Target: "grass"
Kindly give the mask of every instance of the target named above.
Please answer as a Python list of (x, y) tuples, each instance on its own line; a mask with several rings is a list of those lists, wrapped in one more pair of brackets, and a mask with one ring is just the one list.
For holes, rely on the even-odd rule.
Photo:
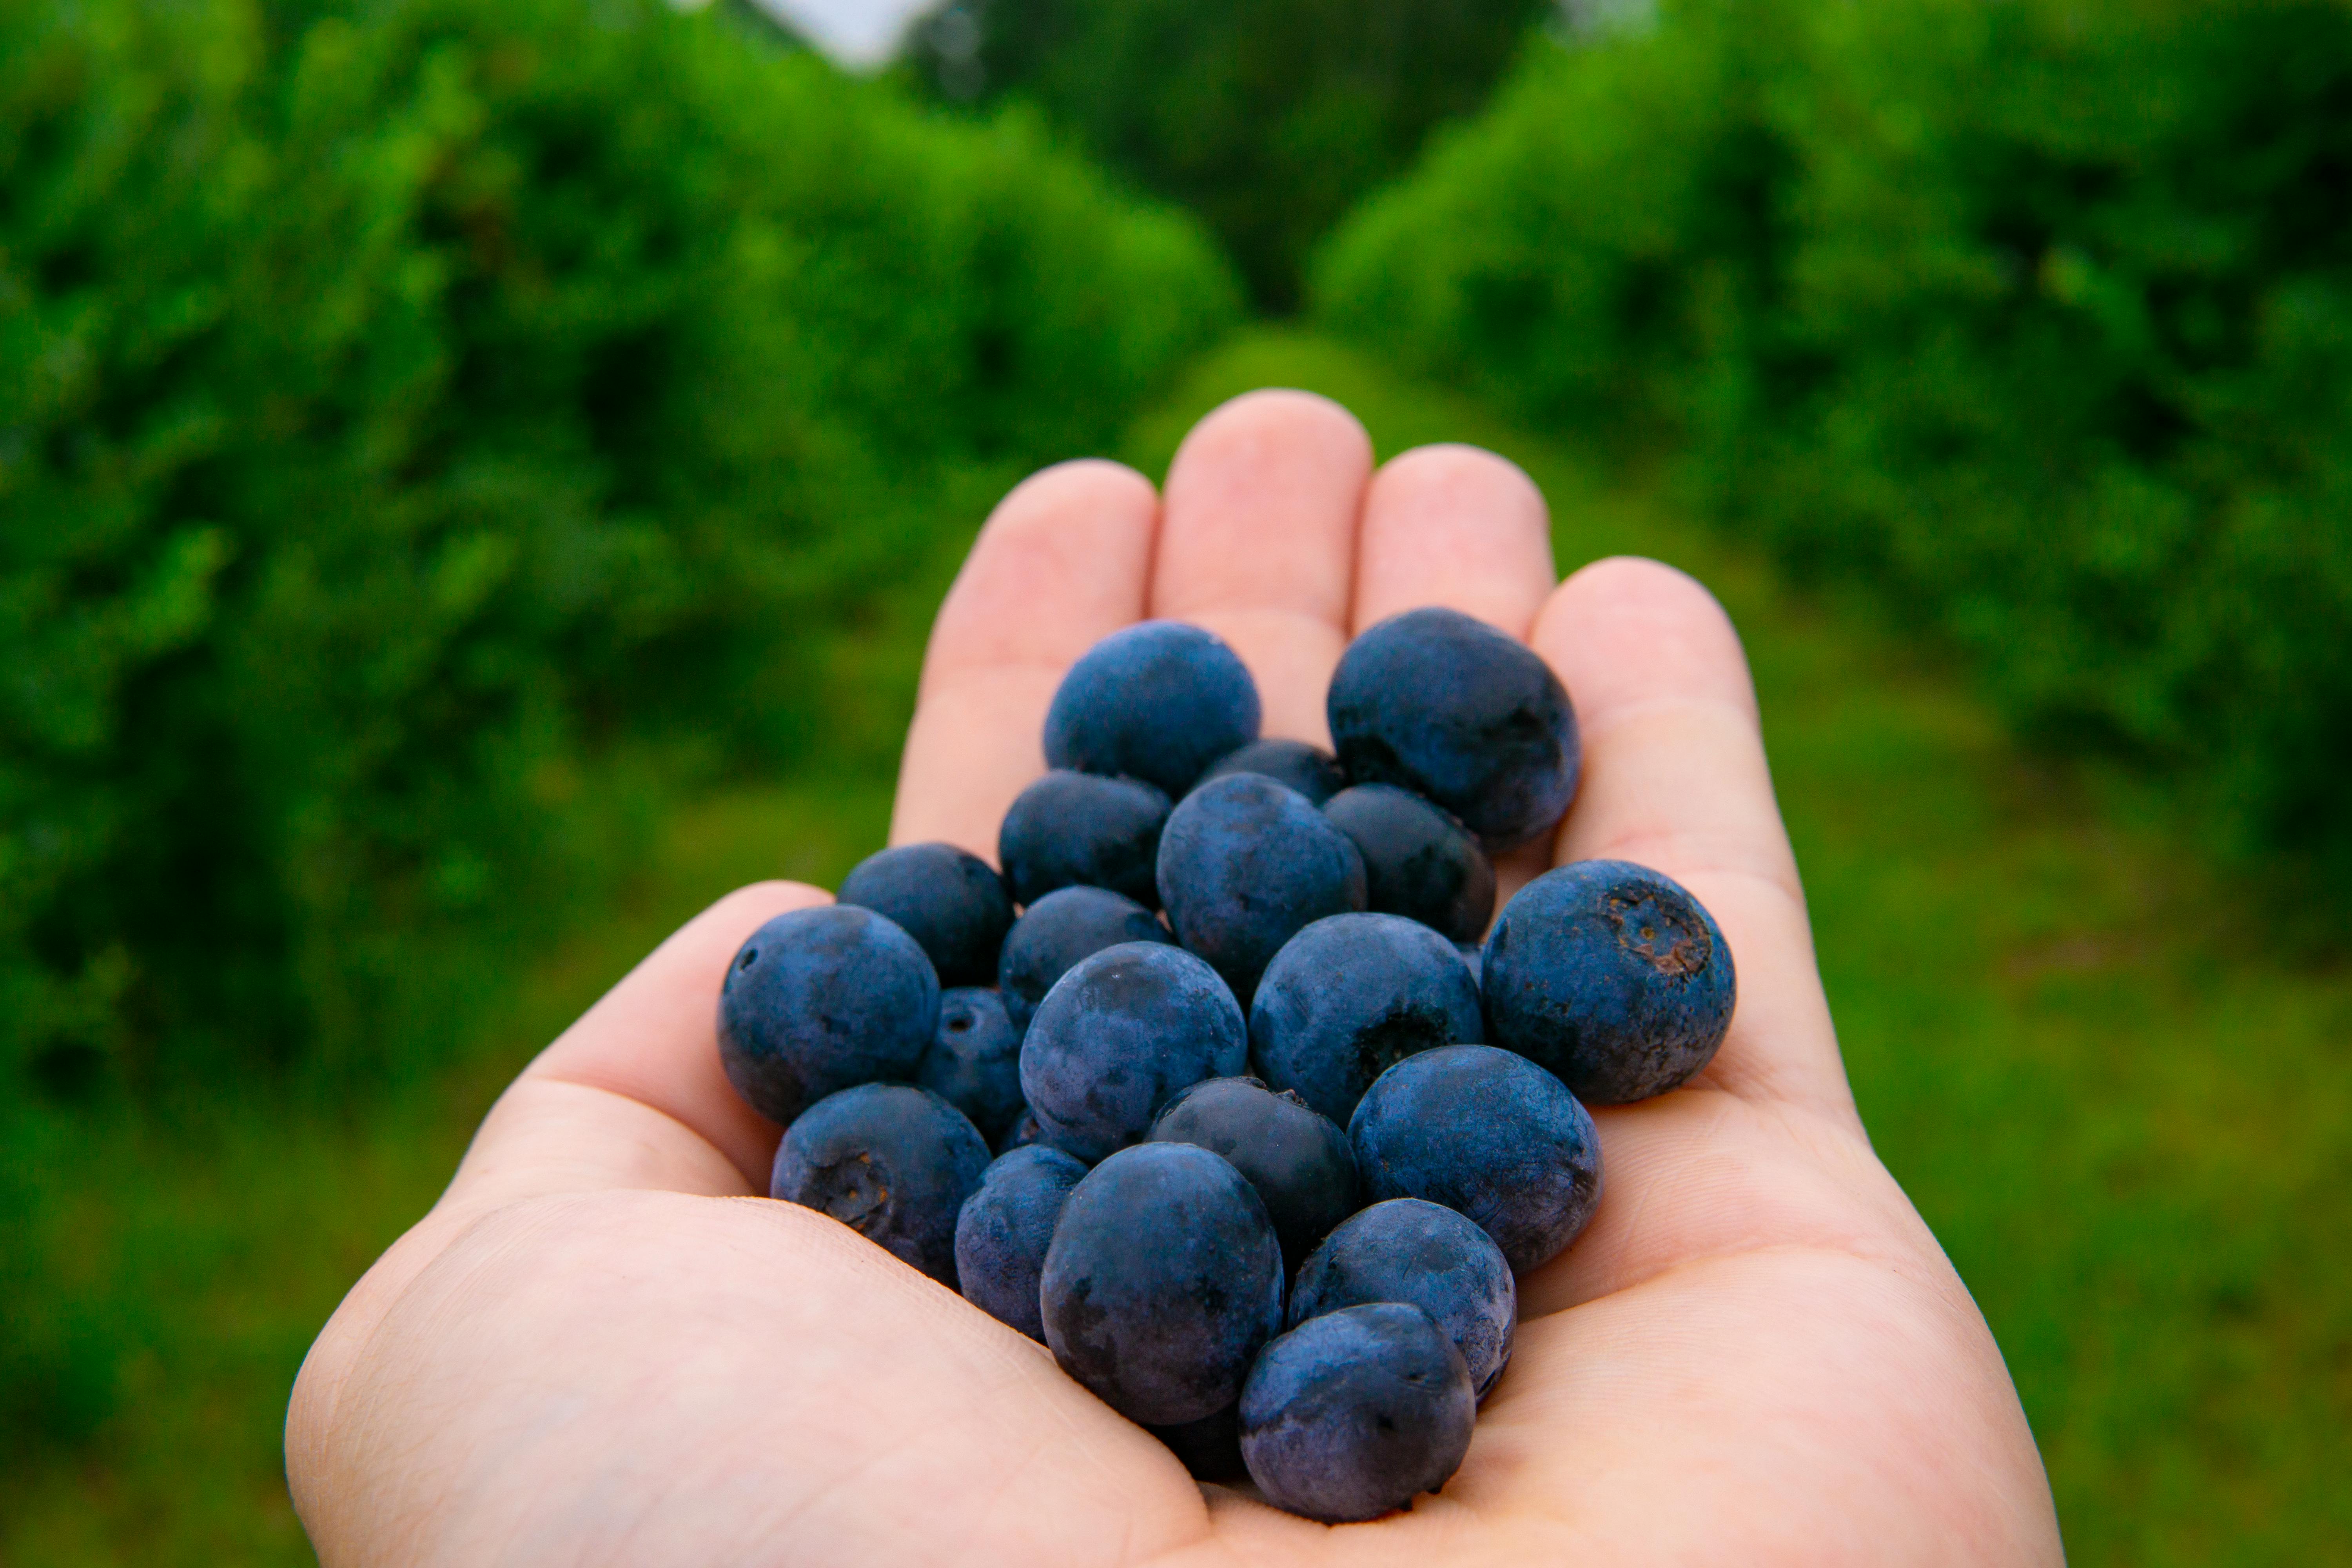
[[(1777, 783), (1803, 867), (1843, 1047), (1872, 1137), (1951, 1253), (1996, 1330), (2041, 1440), (2077, 1564), (2352, 1563), (2352, 1493), (2340, 1459), (2352, 1406), (2352, 974), (2310, 963), (2306, 912), (2216, 881), (2199, 858), (2093, 787), (2021, 755), (1954, 671), (1861, 606), (1790, 593), (1751, 555), (1689, 524), (1655, 491), (1601, 487), (1591, 463), (1318, 340), (1270, 331), (1244, 337), (1202, 364), (1135, 433), (1125, 456), (1155, 474), (1198, 413), (1250, 385), (1307, 385), (1355, 407), (1384, 455), (1430, 439), (1475, 440), (1519, 460), (1551, 498), (1561, 565), (1631, 550), (1672, 560), (1709, 582), (1742, 627), (1760, 690)], [(829, 882), (881, 838), (889, 781), (874, 766), (843, 779), (737, 793), (677, 816), (629, 899), (541, 963), (447, 1075), (326, 1121), (265, 1110), (217, 1110), (179, 1126), (53, 1127), (39, 1159), (88, 1175), (42, 1219), (77, 1240), (93, 1313), (81, 1332), (139, 1336), (128, 1399), (83, 1442), (18, 1461), (0, 1479), (0, 1563), (299, 1563), (310, 1560), (281, 1492), (276, 1427), (300, 1350), (342, 1289), (436, 1192), (485, 1104), (514, 1068), (677, 921), (729, 885), (775, 873)], [(870, 671), (876, 703), (901, 702), (917, 618), (889, 621), (841, 668)], [(106, 1315), (103, 1302), (161, 1300), (171, 1309)]]

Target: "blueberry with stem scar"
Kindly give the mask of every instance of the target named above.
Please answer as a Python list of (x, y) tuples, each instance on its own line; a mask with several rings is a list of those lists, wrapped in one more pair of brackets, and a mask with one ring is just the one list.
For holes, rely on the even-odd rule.
[(987, 1145), (967, 1118), (936, 1095), (907, 1085), (867, 1084), (842, 1091), (816, 1103), (787, 1130), (776, 1153), (769, 1194), (829, 1215), (952, 1289), (956, 1284), (955, 1235), (959, 1214), (991, 1161)]
[(1736, 978), (1729, 947), (1710, 914), (1677, 882), (1653, 869), (1622, 861), (1591, 860), (1565, 865), (1533, 880), (1510, 901), (1487, 941), (1484, 966), (1485, 994), (1493, 1039), (1548, 1068), (1587, 1101), (1610, 1105), (1646, 1099), (1677, 1088), (1707, 1066), (1726, 1037), (1736, 1003)]

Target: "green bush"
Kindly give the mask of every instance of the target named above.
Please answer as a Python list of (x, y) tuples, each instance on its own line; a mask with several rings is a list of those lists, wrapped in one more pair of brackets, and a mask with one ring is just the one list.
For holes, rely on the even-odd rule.
[(1296, 307), (1307, 251), (1370, 189), (1402, 172), (1433, 125), (1475, 110), (1500, 79), (1533, 29), (1556, 9), (1553, 0), (956, 0), (914, 30), (908, 48), (915, 72), (948, 100), (990, 100), (1012, 92), (1039, 103), (1104, 160), (1148, 189), (1183, 203), (1203, 216), (1238, 262), (1261, 302), (1281, 310)]
[(611, 861), (635, 782), (819, 745), (821, 643), (936, 541), (970, 527), (971, 477), (1105, 447), (1127, 410), (1235, 313), (1235, 285), (1186, 222), (1123, 202), (1024, 121), (940, 124), (895, 96), (654, 0), (404, 0), (291, 10), (247, 0), (25, 0), (0, 8), (0, 1091), (237, 1075), (295, 1059), (364, 1068), (454, 1027), (429, 960), (530, 929)]
[(2116, 756), (2177, 784), (2220, 839), (2342, 877), (2352, 863), (2352, 13), (2326, 0), (2249, 0), (2248, 4), (1937, 0), (1820, 8), (1765, 0), (1685, 0), (1645, 26), (1530, 61), (1484, 119), (1452, 138), (1334, 240), (1318, 273), (1319, 309), (1338, 325), (1497, 397), (1524, 416), (1597, 435), (1633, 452), (1676, 452), (1714, 514), (1806, 572), (1857, 577), (1969, 651), (2020, 727), (2053, 745)]

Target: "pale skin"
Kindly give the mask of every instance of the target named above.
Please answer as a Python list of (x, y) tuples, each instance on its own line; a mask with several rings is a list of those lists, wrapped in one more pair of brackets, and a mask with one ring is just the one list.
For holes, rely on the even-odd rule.
[[(829, 900), (818, 888), (766, 882), (728, 895), (664, 943), (527, 1068), (494, 1106), (444, 1197), (353, 1289), (311, 1349), (289, 1410), (287, 1461), (296, 1505), (325, 1563), (344, 1564), (1250, 1565), (2044, 1563), (2062, 1560), (2049, 1485), (1999, 1349), (1937, 1241), (1872, 1152), (1846, 1085), (1736, 632), (1701, 586), (1654, 563), (1609, 560), (1556, 584), (1543, 500), (1515, 467), (1468, 447), (1423, 447), (1380, 467), (1346, 411), (1302, 393), (1258, 393), (1224, 405), (1192, 431), (1160, 496), (1135, 472), (1097, 461), (1045, 469), (997, 507), (938, 616), (903, 761), (892, 840), (955, 842), (991, 858), (1003, 808), (1042, 765), (1039, 727), (1060, 672), (1103, 635), (1146, 616), (1184, 618), (1222, 634), (1249, 665), (1264, 696), (1266, 732), (1328, 743), (1322, 697), (1352, 633), (1412, 605), (1450, 605), (1530, 642), (1566, 682), (1583, 726), (1585, 782), (1549, 858), (1632, 858), (1676, 877), (1715, 912), (1738, 960), (1739, 1000), (1727, 1042), (1693, 1085), (1646, 1104), (1598, 1110), (1607, 1190), (1593, 1225), (1569, 1254), (1522, 1280), (1518, 1347), (1455, 1478), (1404, 1514), (1336, 1530), (1279, 1513), (1241, 1491), (1197, 1486), (1161, 1447), (1061, 1373), (1046, 1352), (824, 1215), (761, 1197), (779, 1131), (739, 1101), (719, 1069), (713, 1027), (719, 977), (740, 941), (774, 913)], [(1507, 868), (1505, 893), (1542, 867), (1539, 856)]]

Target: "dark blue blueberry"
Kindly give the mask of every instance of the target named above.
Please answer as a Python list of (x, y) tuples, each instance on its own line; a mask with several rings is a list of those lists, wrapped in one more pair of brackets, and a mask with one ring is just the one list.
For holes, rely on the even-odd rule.
[(1044, 1133), (1034, 1113), (1024, 1106), (996, 1148), (1000, 1156), (1018, 1149), (1038, 1144), (1043, 1142)]
[(1383, 1074), (1365, 1095), (1349, 1126), (1360, 1179), (1370, 1202), (1413, 1196), (1459, 1211), (1486, 1230), (1514, 1270), (1527, 1273), (1565, 1250), (1588, 1222), (1601, 1193), (1601, 1156), (1596, 1129), (1588, 1111), (1557, 1078), (1516, 1053), (1492, 1047), (1467, 1045), (1441, 1047), (1408, 1058)]
[(1287, 1319), (1291, 1326), (1344, 1308), (1388, 1300), (1420, 1307), (1459, 1350), (1469, 1370), (1475, 1397), (1483, 1401), (1508, 1363), (1515, 1337), (1517, 1315), (1516, 1282), (1507, 1262), (1484, 1229), (1456, 1211), (1418, 1199), (1398, 1197), (1366, 1207), (1336, 1228), (1295, 1275)]
[(1233, 1163), (1258, 1192), (1282, 1243), (1286, 1266), (1293, 1268), (1357, 1207), (1358, 1184), (1346, 1132), (1292, 1093), (1276, 1094), (1254, 1079), (1226, 1077), (1197, 1083), (1171, 1099), (1151, 1126), (1150, 1142), (1190, 1143), (1216, 1152)]
[(1204, 961), (1181, 949), (1159, 943), (1128, 943), (1102, 950), (1073, 965), (1038, 1005), (1020, 1050), (1020, 1085), (1047, 1142), (1090, 1163), (1144, 1138), (1158, 1112), (1176, 1093), (1205, 1079), (1238, 1075), (1247, 1065), (1247, 1029), (1240, 1010), (1225, 984)]
[(999, 840), (1000, 858), (1016, 900), (1025, 906), (1065, 886), (1091, 886), (1108, 889), (1156, 908), (1156, 858), (1160, 837), (1171, 805), (1168, 796), (1155, 786), (1136, 781), (1055, 769), (1035, 781), (1018, 796), (1003, 819)]
[(1625, 861), (1573, 862), (1528, 883), (1507, 906), (1486, 944), (1484, 983), (1492, 1038), (1556, 1073), (1579, 1097), (1594, 1103), (1624, 1103), (1661, 1094), (1683, 1084), (1709, 1063), (1726, 1036), (1737, 997), (1732, 952), (1710, 914), (1676, 882), (1658, 872)]
[(1217, 760), (1204, 773), (1201, 782), (1236, 773), (1252, 773), (1269, 777), (1295, 790), (1320, 806), (1347, 786), (1348, 779), (1332, 753), (1307, 742), (1277, 737), (1257, 740)]
[(859, 1083), (910, 1079), (937, 1025), (940, 988), (931, 963), (912, 937), (888, 919), (861, 908), (836, 905), (788, 911), (765, 923), (739, 949), (721, 986), (718, 1030), (722, 1065), (730, 1082), (748, 1103), (773, 1121), (789, 1124), (814, 1101)]
[(1278, 1241), (1260, 1200), (1246, 1180), (1224, 1159), (1191, 1145), (1153, 1143), (1121, 1150), (1089, 1172), (1069, 1196), (1047, 1252), (1040, 1292), (1047, 1342), (1064, 1370), (1138, 1424), (1165, 1427), (1202, 1420), (1234, 1402), (1260, 1350), (1280, 1328), (1284, 1273)]
[(990, 1163), (988, 1146), (964, 1115), (933, 1093), (908, 1086), (876, 1083), (846, 1089), (817, 1102), (789, 1127), (775, 1155), (770, 1195), (828, 1214), (951, 1289), (956, 1285), (956, 1233), (959, 1214)]
[(1251, 1371), (1240, 1405), (1241, 1444), (1249, 1472), (1271, 1502), (1291, 1512), (1331, 1523), (1370, 1520), (1407, 1506), (1420, 1493), (1434, 1491), (1455, 1473), (1467, 1451), (1476, 1412), (1469, 1371), (1453, 1342), (1416, 1306), (1389, 1302), (1355, 1306), (1312, 1319), (1272, 1342)]
[(1493, 914), (1496, 889), (1494, 868), (1474, 835), (1444, 810), (1418, 795), (1389, 784), (1365, 784), (1345, 790), (1324, 803), (1325, 814), (1355, 842), (1366, 864), (1370, 910), (1403, 916), (1430, 926), (1455, 942), (1475, 942), (1483, 935)]
[(999, 993), (991, 988), (960, 987), (942, 991), (937, 1032), (919, 1065), (916, 1081), (961, 1109), (991, 1142), (1003, 1136), (1024, 1109), (1019, 1079), (1020, 1034), (1013, 1027)]
[(1303, 927), (1322, 917), (1365, 908), (1365, 868), (1354, 844), (1304, 796), (1260, 774), (1238, 773), (1208, 782), (1179, 803), (1162, 834), (1157, 872), (1160, 896), (1180, 942), (1209, 960), (1244, 1000), (1278, 949)]
[(965, 1202), (954, 1226), (954, 1253), (960, 1289), (966, 1299), (1000, 1321), (1043, 1343), (1045, 1337), (1039, 1302), (1039, 1284), (1045, 1255), (1063, 1206), (1087, 1169), (1080, 1162), (1056, 1150), (1030, 1144), (1002, 1155), (985, 1168), (978, 1187)]
[(985, 985), (995, 980), (1000, 946), (1013, 920), (1013, 903), (998, 873), (981, 858), (943, 842), (888, 847), (860, 863), (842, 882), (836, 902), (872, 910), (898, 924), (921, 946), (933, 963), (942, 986)]
[(1483, 1039), (1479, 996), (1473, 975), (1452, 943), (1425, 925), (1394, 914), (1349, 914), (1328, 917), (1307, 927), (1286, 943), (1268, 967), (1252, 1004), (1250, 1027), (1255, 1068), (1270, 1086), (1297, 1091), (1307, 1104), (1343, 1127), (1370, 1085), (1396, 1062), (1418, 1051)]
[(1238, 1403), (1192, 1423), (1149, 1428), (1179, 1459), (1196, 1480), (1211, 1482), (1234, 1482), (1246, 1479), (1246, 1467), (1240, 1449)]
[(1145, 780), (1175, 798), (1184, 794), (1213, 762), (1257, 737), (1261, 713), (1258, 693), (1247, 669), (1228, 646), (1210, 632), (1175, 621), (1148, 621), (1123, 628), (1097, 643), (1069, 669), (1052, 700), (1045, 725), (1044, 748), (1049, 766)]
[(1495, 854), (1533, 841), (1549, 831), (1565, 813), (1575, 793), (1580, 752), (1575, 717), (1567, 692), (1544, 660), (1518, 640), (1450, 608), (1423, 608), (1389, 618), (1359, 636), (1342, 657), (1328, 691), (1328, 716), (1339, 760), (1356, 782), (1392, 784), (1428, 797), (1458, 817)]
[(1036, 1005), (1069, 968), (1086, 957), (1107, 947), (1130, 942), (1173, 943), (1174, 940), (1150, 910), (1119, 894), (1095, 888), (1068, 888), (1047, 895), (1024, 910), (1006, 938), (1000, 959), (999, 984), (1007, 1012), (1016, 1029), (1025, 1031)]

